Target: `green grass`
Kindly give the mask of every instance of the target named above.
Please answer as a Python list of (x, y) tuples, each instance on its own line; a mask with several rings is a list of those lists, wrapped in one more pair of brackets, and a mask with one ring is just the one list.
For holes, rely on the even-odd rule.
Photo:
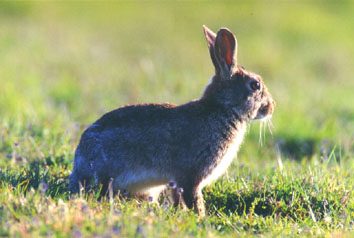
[[(349, 236), (354, 234), (354, 99), (354, 19), (352, 2), (334, 3), (256, 2), (251, 3), (171, 2), (117, 3), (110, 2), (62, 3), (0, 2), (0, 142), (0, 235), (20, 237), (54, 236), (59, 237), (73, 236), (186, 237), (283, 236)], [(192, 211), (174, 210), (166, 197), (162, 197), (160, 206), (144, 201), (120, 198), (97, 201), (97, 189), (85, 194), (72, 196), (67, 190), (68, 177), (72, 169), (73, 155), (82, 131), (103, 113), (123, 105), (147, 102), (169, 102), (178, 104), (199, 97), (213, 72), (201, 26), (204, 24), (214, 30), (226, 26), (234, 32), (238, 40), (239, 63), (249, 70), (262, 75), (277, 104), (272, 121), (274, 126), (272, 136), (268, 131), (263, 139), (263, 146), (259, 146), (259, 123), (252, 124), (235, 161), (226, 175), (203, 190), (208, 216), (202, 220)]]

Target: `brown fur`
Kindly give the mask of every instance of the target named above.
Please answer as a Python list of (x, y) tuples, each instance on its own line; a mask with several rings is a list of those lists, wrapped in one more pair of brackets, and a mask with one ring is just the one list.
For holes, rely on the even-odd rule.
[[(75, 153), (74, 169), (70, 179), (70, 190), (76, 193), (79, 189), (79, 183), (93, 180), (97, 184), (103, 184), (105, 190), (110, 180), (114, 191), (123, 190), (134, 196), (157, 197), (166, 184), (172, 180), (176, 182), (177, 186), (171, 190), (175, 205), (184, 204), (189, 208), (195, 208), (201, 216), (205, 215), (204, 203), (201, 192), (202, 188), (223, 174), (232, 161), (243, 139), (248, 121), (270, 116), (273, 112), (275, 104), (260, 76), (248, 72), (241, 67), (237, 65), (237, 41), (233, 34), (227, 29), (223, 28), (216, 34), (204, 26), (211, 59), (215, 68), (215, 75), (210, 83), (206, 88), (201, 98), (179, 106), (168, 104), (149, 104), (126, 106), (105, 114), (84, 132)], [(255, 82), (259, 82), (260, 90), (254, 90), (250, 85)]]

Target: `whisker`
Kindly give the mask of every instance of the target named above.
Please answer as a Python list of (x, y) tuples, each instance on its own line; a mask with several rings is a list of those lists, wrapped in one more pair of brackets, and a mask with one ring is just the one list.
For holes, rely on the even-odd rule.
[(268, 118), (267, 121), (267, 125), (271, 135), (273, 135), (272, 128), (274, 128), (273, 124), (272, 126), (271, 118)]
[(265, 119), (260, 121), (259, 134), (259, 147), (263, 146), (264, 142), (265, 144), (266, 136), (266, 127), (267, 127), (271, 135), (273, 136), (272, 128), (274, 128), (270, 119), (271, 119), (270, 116), (269, 118), (265, 118)]
[(262, 135), (263, 121), (260, 121), (259, 134), (259, 146), (260, 148), (263, 144), (262, 143)]
[(263, 127), (263, 141), (265, 144), (266, 136), (266, 123), (264, 120)]

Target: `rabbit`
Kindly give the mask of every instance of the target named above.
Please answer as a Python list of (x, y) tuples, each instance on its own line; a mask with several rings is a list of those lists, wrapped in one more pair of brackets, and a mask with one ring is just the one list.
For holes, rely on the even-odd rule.
[(215, 74), (199, 99), (188, 102), (182, 105), (162, 104), (153, 104), (131, 105), (122, 107), (105, 114), (88, 128), (83, 133), (75, 153), (73, 172), (70, 177), (69, 189), (74, 193), (79, 191), (79, 185), (91, 181), (97, 184), (103, 184), (103, 188), (107, 189), (108, 185), (112, 186), (114, 192), (123, 191), (133, 196), (144, 196), (156, 199), (165, 188), (168, 183), (173, 184), (172, 197), (175, 206), (182, 205), (196, 210), (201, 217), (205, 216), (205, 208), (201, 190), (224, 173), (236, 155), (245, 134), (248, 122), (271, 117), (275, 107), (275, 103), (259, 75), (247, 71), (237, 64), (237, 40), (231, 31), (226, 28), (220, 28), (216, 34), (203, 25), (211, 60), (215, 68)]

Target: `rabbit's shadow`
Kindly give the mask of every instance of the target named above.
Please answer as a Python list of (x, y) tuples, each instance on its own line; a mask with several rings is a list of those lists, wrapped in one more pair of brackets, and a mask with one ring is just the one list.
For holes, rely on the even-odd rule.
[(273, 214), (275, 209), (272, 203), (264, 199), (264, 195), (261, 191), (257, 191), (245, 193), (224, 192), (221, 194), (208, 191), (204, 193), (205, 197), (206, 208), (210, 213), (217, 212), (222, 212), (225, 214), (230, 214), (237, 213), (238, 215), (249, 214), (251, 211), (258, 215), (265, 216), (269, 216)]
[(285, 190), (270, 191), (266, 191), (262, 188), (256, 188), (252, 191), (240, 191), (236, 192), (228, 191), (223, 192), (210, 190), (205, 191), (204, 194), (206, 204), (206, 208), (209, 214), (217, 214), (221, 212), (228, 216), (235, 214), (239, 216), (251, 214), (264, 217), (276, 215), (278, 217), (288, 217), (295, 220), (302, 216), (304, 217), (308, 216), (308, 210), (311, 208), (315, 214), (316, 213), (319, 218), (323, 218), (329, 208), (338, 209), (338, 205), (336, 201), (332, 200), (328, 200), (325, 206), (322, 200), (316, 197), (312, 197), (309, 202), (301, 198), (294, 202), (293, 193)]

